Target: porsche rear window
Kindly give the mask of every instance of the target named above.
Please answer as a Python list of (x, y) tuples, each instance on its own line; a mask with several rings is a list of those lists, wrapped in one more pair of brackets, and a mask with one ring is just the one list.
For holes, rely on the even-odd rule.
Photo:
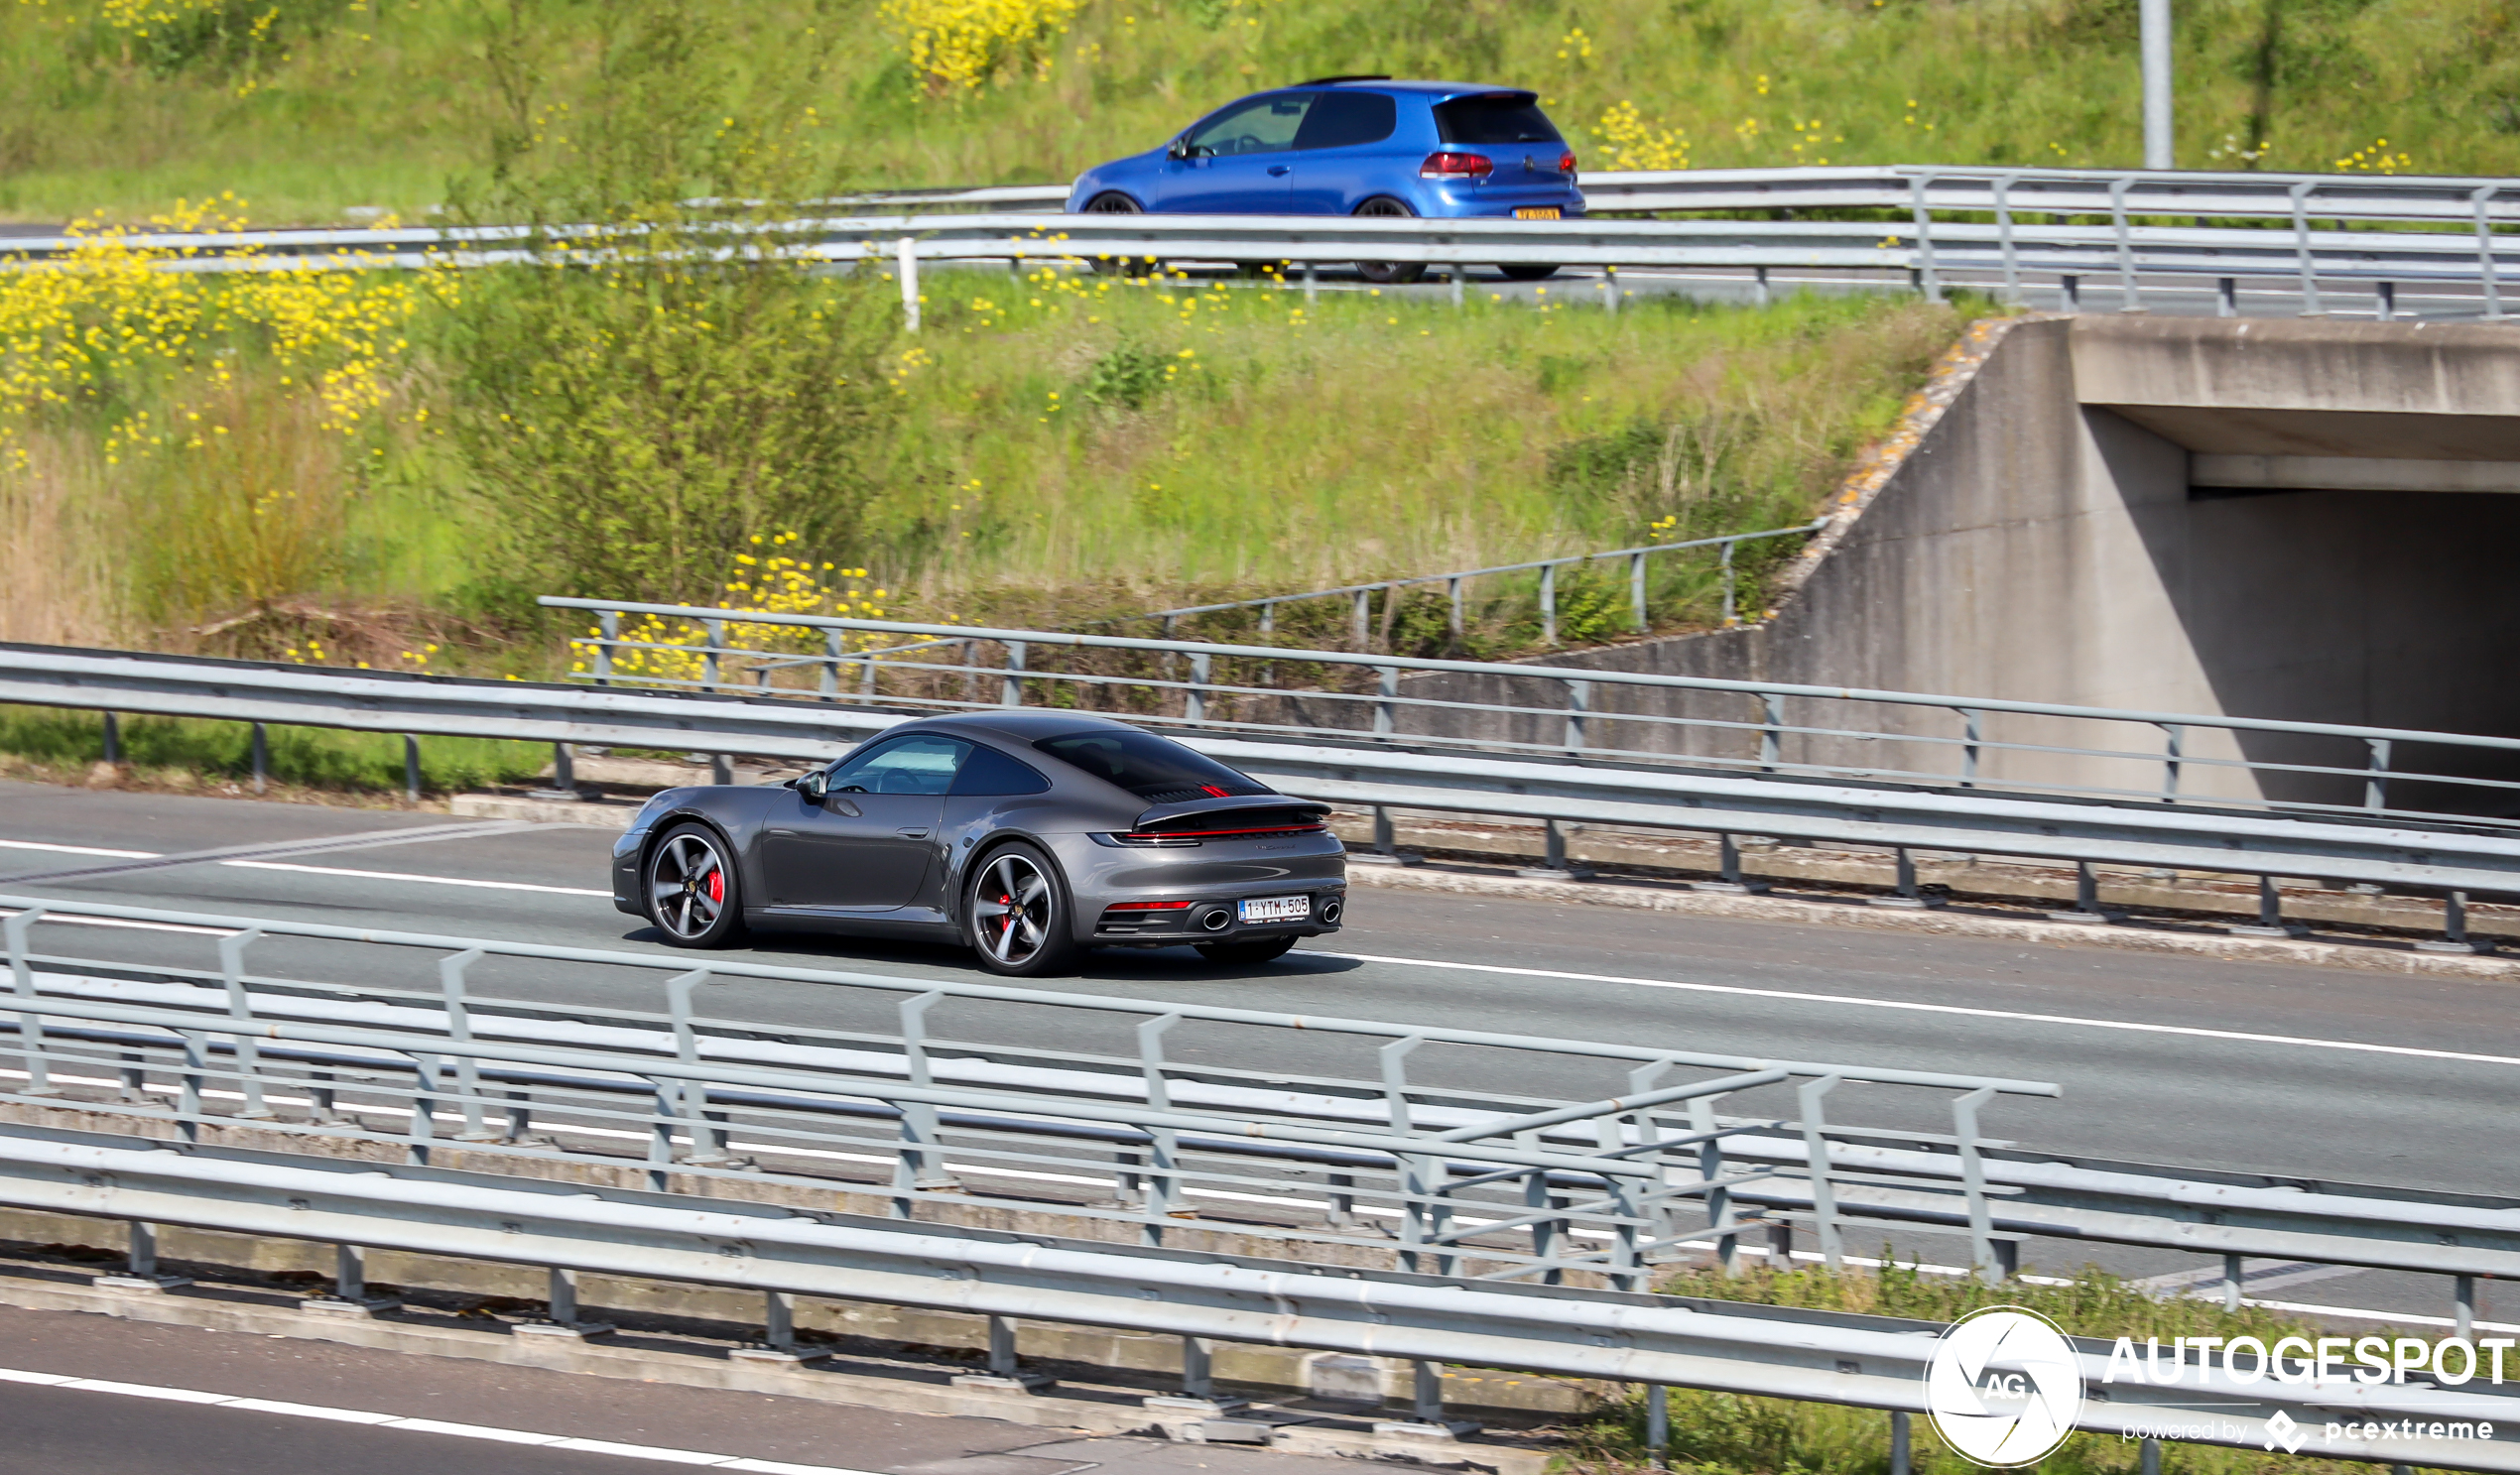
[(1443, 139), (1446, 143), (1488, 146), (1543, 143), (1560, 145), (1562, 136), (1538, 106), (1536, 97), (1529, 93), (1495, 93), (1457, 98), (1433, 107)]
[(1102, 778), (1151, 802), (1169, 802), (1198, 799), (1266, 795), (1274, 792), (1238, 773), (1180, 744), (1151, 733), (1127, 729), (1096, 729), (1036, 740), (1035, 748), (1098, 778)]

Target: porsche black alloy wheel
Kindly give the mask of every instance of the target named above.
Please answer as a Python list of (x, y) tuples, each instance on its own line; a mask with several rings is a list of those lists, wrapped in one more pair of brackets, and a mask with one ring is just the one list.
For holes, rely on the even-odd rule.
[(648, 916), (664, 933), (666, 942), (677, 947), (707, 948), (727, 946), (742, 933), (738, 882), (721, 840), (713, 831), (696, 824), (684, 824), (668, 832), (651, 854), (644, 870)]
[(1079, 949), (1073, 938), (1066, 889), (1054, 862), (1029, 844), (1011, 844), (986, 854), (966, 882), (964, 914), (966, 932), (987, 971), (1014, 976), (1041, 976), (1062, 972), (1073, 964)]
[(1279, 937), (1201, 944), (1197, 948), (1208, 962), (1221, 965), (1248, 966), (1268, 962), (1284, 954), (1294, 946), (1297, 939), (1291, 935)]

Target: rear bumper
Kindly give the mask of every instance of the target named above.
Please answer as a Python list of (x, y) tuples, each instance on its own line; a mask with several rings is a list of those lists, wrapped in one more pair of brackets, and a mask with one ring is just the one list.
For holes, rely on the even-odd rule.
[[(1149, 914), (1130, 912), (1099, 914), (1084, 940), (1092, 942), (1176, 945), (1234, 941), (1261, 937), (1324, 935), (1339, 930), (1343, 922), (1347, 886), (1342, 880), (1250, 888), (1242, 895), (1184, 898), (1191, 904), (1180, 913)], [(1307, 917), (1278, 921), (1245, 922), (1238, 919), (1238, 902), (1301, 895), (1310, 901)]]

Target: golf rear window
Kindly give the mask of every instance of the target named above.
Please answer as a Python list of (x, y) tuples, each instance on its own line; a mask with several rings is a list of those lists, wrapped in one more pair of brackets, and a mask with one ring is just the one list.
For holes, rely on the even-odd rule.
[(1557, 129), (1539, 107), (1534, 93), (1496, 93), (1457, 98), (1435, 106), (1434, 111), (1443, 140), (1450, 144), (1489, 146), (1563, 142)]
[(1273, 792), (1244, 776), (1178, 743), (1150, 733), (1125, 729), (1098, 729), (1036, 740), (1036, 749), (1156, 803), (1199, 799), (1266, 795)]

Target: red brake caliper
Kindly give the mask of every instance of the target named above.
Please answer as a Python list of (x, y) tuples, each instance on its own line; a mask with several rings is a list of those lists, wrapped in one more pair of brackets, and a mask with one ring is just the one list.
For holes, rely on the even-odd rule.
[(1015, 924), (1015, 913), (1012, 907), (1012, 896), (1001, 894), (1000, 904), (1010, 909), (1001, 914), (1002, 918), (1001, 931), (1002, 935), (1011, 934)]
[(714, 904), (722, 904), (724, 896), (724, 886), (722, 869), (712, 869), (708, 874), (706, 887), (709, 899)]

